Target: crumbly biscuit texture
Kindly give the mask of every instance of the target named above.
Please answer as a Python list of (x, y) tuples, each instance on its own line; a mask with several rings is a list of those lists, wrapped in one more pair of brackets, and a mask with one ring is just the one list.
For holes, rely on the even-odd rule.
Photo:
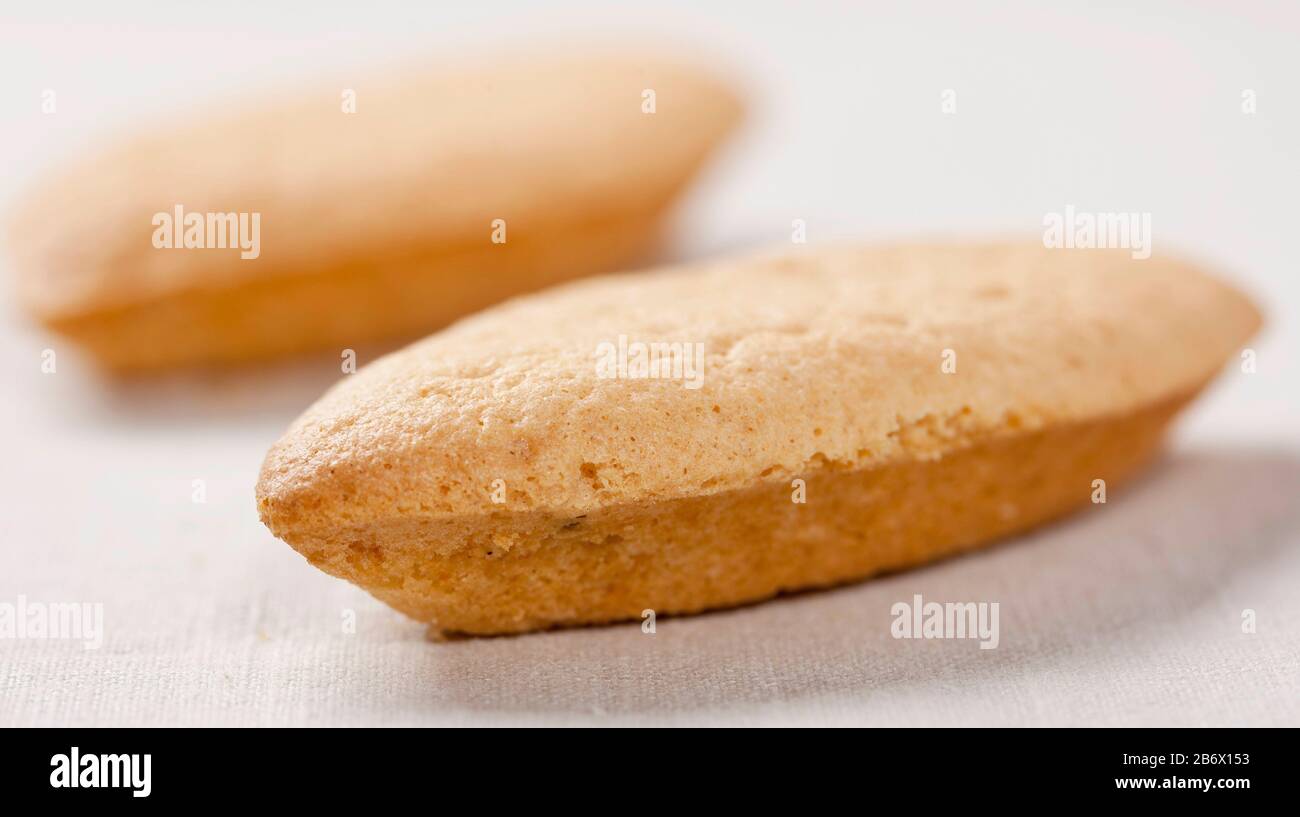
[[(528, 510), (573, 516), (610, 505), (659, 502), (781, 482), (817, 469), (865, 469), (902, 459), (936, 458), (977, 438), (1129, 413), (1196, 389), (1214, 374), (1258, 325), (1259, 314), (1244, 296), (1186, 264), (1156, 258), (1138, 262), (1122, 251), (1049, 250), (1033, 244), (852, 247), (704, 264), (644, 275), (606, 276), (504, 304), (398, 352), (343, 380), (297, 421), (266, 458), (260, 485), (263, 518), (278, 533), (414, 517), (434, 518)], [(621, 335), (629, 342), (703, 344), (703, 385), (690, 389), (682, 378), (601, 378), (596, 365), (602, 342), (617, 344)], [(505, 506), (492, 501), (498, 479), (508, 492)]]
[(802, 478), (801, 503), (791, 482), (763, 482), (749, 488), (653, 503), (618, 505), (574, 516), (521, 512), (434, 519), (411, 517), (375, 525), (343, 526), (289, 539), (315, 566), (359, 585), (398, 610), (430, 626), (431, 635), (514, 633), (554, 627), (640, 619), (647, 608), (661, 615), (690, 613), (762, 600), (784, 591), (825, 587), (954, 555), (1089, 505), (1099, 478), (1113, 493), (1156, 452), (1164, 426), (1186, 398), (1182, 396), (1127, 415), (987, 438), (937, 458), (906, 460), (863, 470), (813, 469)]

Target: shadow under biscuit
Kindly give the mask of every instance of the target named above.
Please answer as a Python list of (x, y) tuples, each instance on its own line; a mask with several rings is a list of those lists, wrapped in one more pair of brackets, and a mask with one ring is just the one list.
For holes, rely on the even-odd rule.
[[(38, 395), (52, 420), (64, 425), (103, 428), (154, 430), (161, 428), (195, 429), (204, 427), (238, 429), (263, 422), (278, 432), (318, 398), (333, 384), (377, 358), (398, 348), (400, 344), (372, 345), (334, 354), (311, 354), (280, 361), (260, 362), (242, 366), (221, 366), (124, 377), (110, 375), (95, 368), (89, 361), (80, 358), (61, 367), (59, 377), (47, 379)], [(342, 357), (350, 352), (350, 362)]]
[[(683, 618), (659, 618), (654, 635), (642, 633), (640, 623), (431, 645), (389, 690), (376, 691), (394, 704), (388, 716), (417, 718), (429, 706), (511, 714), (564, 713), (628, 716), (648, 722), (701, 709), (741, 709), (844, 697), (887, 700), (921, 691), (978, 684), (1001, 690), (1004, 713), (1017, 711), (1019, 690), (1031, 680), (1065, 689), (1072, 681), (1053, 677), (1071, 667), (1106, 667), (1116, 661), (1119, 642), (1161, 649), (1163, 631), (1192, 616), (1209, 615), (1222, 623), (1222, 638), (1241, 632), (1241, 611), (1257, 602), (1233, 594), (1234, 579), (1249, 573), (1270, 574), (1300, 530), (1300, 456), (1250, 449), (1204, 449), (1171, 454), (1126, 490), (1061, 522), (984, 551), (829, 591), (809, 592), (737, 609)], [(891, 633), (893, 604), (912, 601), (915, 594), (936, 602), (999, 602), (1000, 634), (997, 649), (980, 649), (976, 641), (896, 639)], [(1096, 689), (1086, 694), (1111, 695), (1116, 690)]]

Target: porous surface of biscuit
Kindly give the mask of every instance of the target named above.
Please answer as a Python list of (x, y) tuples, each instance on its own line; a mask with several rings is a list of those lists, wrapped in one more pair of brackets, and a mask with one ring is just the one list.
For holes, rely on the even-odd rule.
[[(1157, 258), (1138, 262), (1122, 251), (1048, 250), (1032, 244), (854, 247), (698, 265), (646, 275), (606, 276), (501, 305), (377, 362), (339, 383), (299, 419), (267, 456), (258, 486), (259, 511), (271, 530), (324, 569), (357, 582), (399, 609), (444, 631), (494, 633), (635, 617), (643, 608), (686, 613), (866, 576), (972, 547), (1089, 502), (1095, 478), (1122, 480), (1154, 452), (1166, 422), (1236, 351), (1260, 320), (1247, 298), (1187, 265)], [(699, 389), (680, 378), (601, 378), (596, 365), (599, 346), (619, 339), (702, 344), (705, 356)], [(791, 502), (792, 483), (806, 482), (806, 503)]]
[[(67, 165), (35, 186), (12, 222), (9, 238), (21, 301), (36, 318), (79, 341), (112, 369), (150, 369), (195, 362), (231, 362), (419, 335), (497, 300), (571, 278), (630, 265), (655, 249), (667, 208), (738, 119), (741, 105), (731, 89), (710, 75), (672, 58), (576, 50), (566, 54), (535, 54), (442, 67), (417, 67), (344, 83), (317, 83), (265, 100), (230, 100), (180, 126), (165, 126)], [(260, 255), (243, 260), (238, 249), (159, 249), (153, 243), (155, 213), (172, 213), (179, 204), (185, 213), (258, 213)], [(343, 112), (343, 89), (355, 93), (355, 113)], [(654, 91), (654, 112), (647, 112), (645, 92)]]

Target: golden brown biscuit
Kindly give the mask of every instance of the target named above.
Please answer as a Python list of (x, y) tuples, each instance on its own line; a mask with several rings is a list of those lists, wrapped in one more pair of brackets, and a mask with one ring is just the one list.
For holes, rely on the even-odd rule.
[[(753, 601), (785, 591), (838, 583), (947, 556), (1042, 522), (1090, 501), (1099, 478), (1112, 488), (1150, 458), (1168, 422), (1257, 328), (1260, 318), (1247, 298), (1191, 267), (1159, 258), (1136, 262), (1125, 251), (1053, 250), (1030, 244), (850, 247), (785, 257), (725, 261), (645, 275), (603, 277), (506, 303), (380, 360), (338, 384), (294, 423), (265, 459), (257, 491), (260, 515), (270, 529), (326, 572), (348, 579), (436, 631), (487, 634), (635, 618), (645, 611), (684, 613)], [(679, 343), (680, 358), (659, 346), (658, 367), (640, 366), (637, 343)], [(702, 371), (685, 355), (703, 345)]]
[(420, 69), (350, 84), (318, 85), (254, 107), (238, 102), (221, 107), (242, 112), (159, 131), (78, 163), (37, 187), (15, 220), (11, 236), (22, 303), (45, 324), (79, 342), (113, 370), (143, 370), (193, 363), (241, 361), (422, 334), (505, 297), (567, 279), (632, 264), (654, 247), (666, 209), (740, 116), (734, 93), (706, 74), (667, 59), (579, 52), (436, 70)]

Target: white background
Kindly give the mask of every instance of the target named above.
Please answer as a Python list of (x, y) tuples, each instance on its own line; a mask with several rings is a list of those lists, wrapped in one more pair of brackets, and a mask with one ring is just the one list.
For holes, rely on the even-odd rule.
[[(68, 347), (24, 322), (7, 297), (0, 307), (0, 408), (6, 455), (0, 467), (0, 600), (103, 602), (106, 643), (92, 652), (73, 642), (0, 640), (0, 724), (655, 723), (1300, 724), (1300, 438), (1295, 354), (1300, 300), (1296, 189), (1300, 173), (1300, 9), (1295, 3), (766, 3), (540, 4), (261, 3), (7, 4), (0, 14), (0, 216), (59, 160), (170, 113), (228, 105), (235, 92), (417, 55), (436, 56), (575, 34), (669, 45), (716, 59), (748, 87), (752, 111), (746, 129), (682, 207), (672, 258), (788, 240), (791, 219), (805, 219), (810, 239), (962, 234), (1039, 236), (1044, 214), (1064, 209), (1151, 212), (1155, 249), (1197, 258), (1250, 291), (1269, 314), (1254, 376), (1232, 369), (1182, 421), (1168, 457), (1140, 484), (1100, 509), (985, 553), (863, 585), (708, 616), (661, 622), (653, 638), (632, 626), (432, 645), (415, 626), (351, 586), (320, 574), (258, 524), (251, 491), (264, 449), (339, 372), (333, 358), (254, 371), (123, 384), (103, 380)], [(892, 641), (887, 608), (919, 591), (929, 600), (1001, 600), (1002, 646), (983, 652), (970, 643)], [(58, 374), (41, 374), (41, 350), (60, 350)], [(57, 114), (41, 114), (41, 92), (57, 91)], [(1258, 633), (1240, 632), (1244, 608), (1257, 612)], [(940, 112), (943, 90), (956, 91), (957, 115)], [(206, 482), (207, 503), (190, 501), (194, 479)], [(1257, 114), (1242, 114), (1244, 90), (1256, 92)], [(357, 633), (343, 633), (343, 611), (356, 611)]]

